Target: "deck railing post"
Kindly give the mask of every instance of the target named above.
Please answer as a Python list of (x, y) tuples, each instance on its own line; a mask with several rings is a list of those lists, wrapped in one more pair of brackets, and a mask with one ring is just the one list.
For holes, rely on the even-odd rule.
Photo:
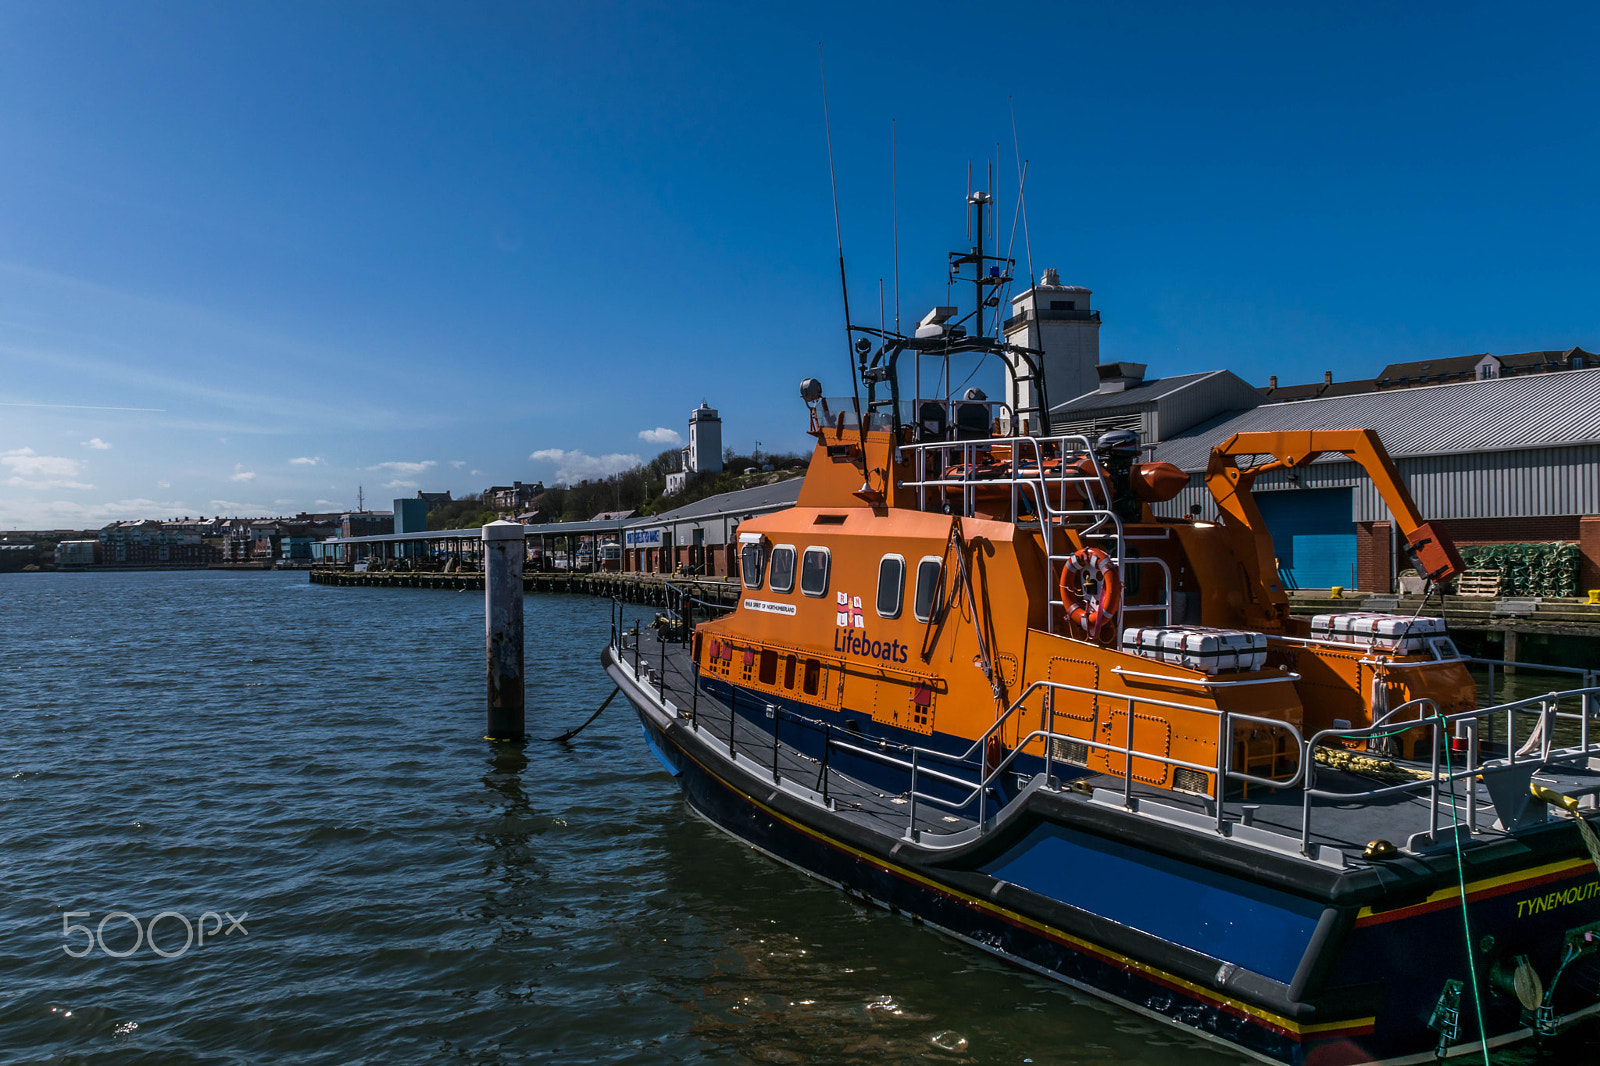
[[(1223, 834), (1224, 824), (1224, 801), (1227, 776), (1231, 768), (1231, 715), (1224, 710), (1219, 719), (1217, 749), (1218, 753), (1216, 774), (1214, 786), (1215, 818), (1216, 833)], [(1249, 773), (1247, 760), (1247, 768), (1245, 772)]]
[(781, 718), (781, 710), (777, 705), (769, 704), (768, 706), (772, 713), (773, 719), (773, 780), (775, 784), (780, 782), (779, 757), (780, 753), (779, 740), (779, 725)]
[(665, 642), (664, 633), (658, 625), (658, 662), (657, 666), (659, 695), (662, 702), (665, 703)]
[(1440, 718), (1436, 713), (1431, 720), (1431, 767), (1430, 790), (1430, 838), (1437, 842), (1439, 799), (1439, 770), (1441, 738), (1445, 744), (1449, 743), (1448, 733), (1441, 737)]
[(1125, 773), (1124, 804), (1127, 809), (1133, 809), (1132, 798), (1132, 783), (1133, 779), (1132, 770), (1133, 745), (1132, 740), (1134, 725), (1134, 702), (1133, 698), (1127, 698), (1127, 723), (1125, 745)]
[(1470, 836), (1476, 834), (1477, 796), (1474, 773), (1477, 762), (1477, 725), (1476, 718), (1465, 720), (1459, 724), (1466, 726), (1466, 776), (1463, 777), (1466, 793), (1467, 822)]
[(907, 837), (916, 840), (915, 822), (917, 807), (917, 792), (919, 760), (919, 750), (913, 746), (912, 752), (909, 800), (909, 811)]

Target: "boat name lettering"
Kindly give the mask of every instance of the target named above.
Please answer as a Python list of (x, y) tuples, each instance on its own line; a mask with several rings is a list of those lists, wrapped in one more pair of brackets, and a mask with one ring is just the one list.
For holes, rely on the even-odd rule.
[(835, 635), (834, 650), (871, 659), (903, 664), (908, 661), (908, 646), (898, 641), (885, 641), (869, 639), (864, 632), (847, 629), (837, 629)]
[(1586, 883), (1566, 890), (1553, 892), (1526, 900), (1518, 900), (1518, 918), (1539, 914), (1554, 908), (1592, 899), (1600, 894), (1600, 880), (1593, 880)]
[(758, 600), (747, 598), (742, 602), (745, 609), (760, 612), (794, 616), (797, 608), (792, 604)]

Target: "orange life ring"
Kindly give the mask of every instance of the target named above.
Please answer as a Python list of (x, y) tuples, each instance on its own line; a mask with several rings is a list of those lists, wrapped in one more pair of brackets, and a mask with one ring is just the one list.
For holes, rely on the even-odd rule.
[[(1059, 588), (1068, 620), (1083, 629), (1090, 639), (1098, 640), (1106, 627), (1114, 622), (1122, 603), (1122, 584), (1117, 566), (1104, 550), (1086, 546), (1068, 558), (1062, 569)], [(1098, 587), (1092, 598), (1086, 594), (1090, 585)]]

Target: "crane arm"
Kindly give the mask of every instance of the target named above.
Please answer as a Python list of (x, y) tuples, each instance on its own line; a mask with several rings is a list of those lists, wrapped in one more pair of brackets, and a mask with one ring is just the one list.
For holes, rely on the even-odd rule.
[[(1237, 434), (1213, 448), (1206, 473), (1207, 487), (1224, 513), (1247, 528), (1255, 536), (1259, 567), (1264, 563), (1263, 573), (1273, 573), (1271, 537), (1249, 491), (1255, 479), (1266, 471), (1304, 467), (1324, 453), (1337, 453), (1363, 466), (1394, 517), (1419, 572), (1435, 583), (1446, 581), (1466, 569), (1451, 540), (1442, 531), (1423, 521), (1401, 478), (1373, 429), (1339, 430), (1251, 432)], [(1271, 455), (1271, 461), (1240, 469), (1238, 456)]]

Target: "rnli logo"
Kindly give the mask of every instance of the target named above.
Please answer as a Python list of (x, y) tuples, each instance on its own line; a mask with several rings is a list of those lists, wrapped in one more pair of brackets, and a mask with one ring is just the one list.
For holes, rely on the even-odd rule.
[(837, 609), (836, 623), (839, 628), (853, 628), (860, 629), (865, 628), (861, 597), (857, 596), (853, 597), (842, 591), (838, 591), (836, 601)]

